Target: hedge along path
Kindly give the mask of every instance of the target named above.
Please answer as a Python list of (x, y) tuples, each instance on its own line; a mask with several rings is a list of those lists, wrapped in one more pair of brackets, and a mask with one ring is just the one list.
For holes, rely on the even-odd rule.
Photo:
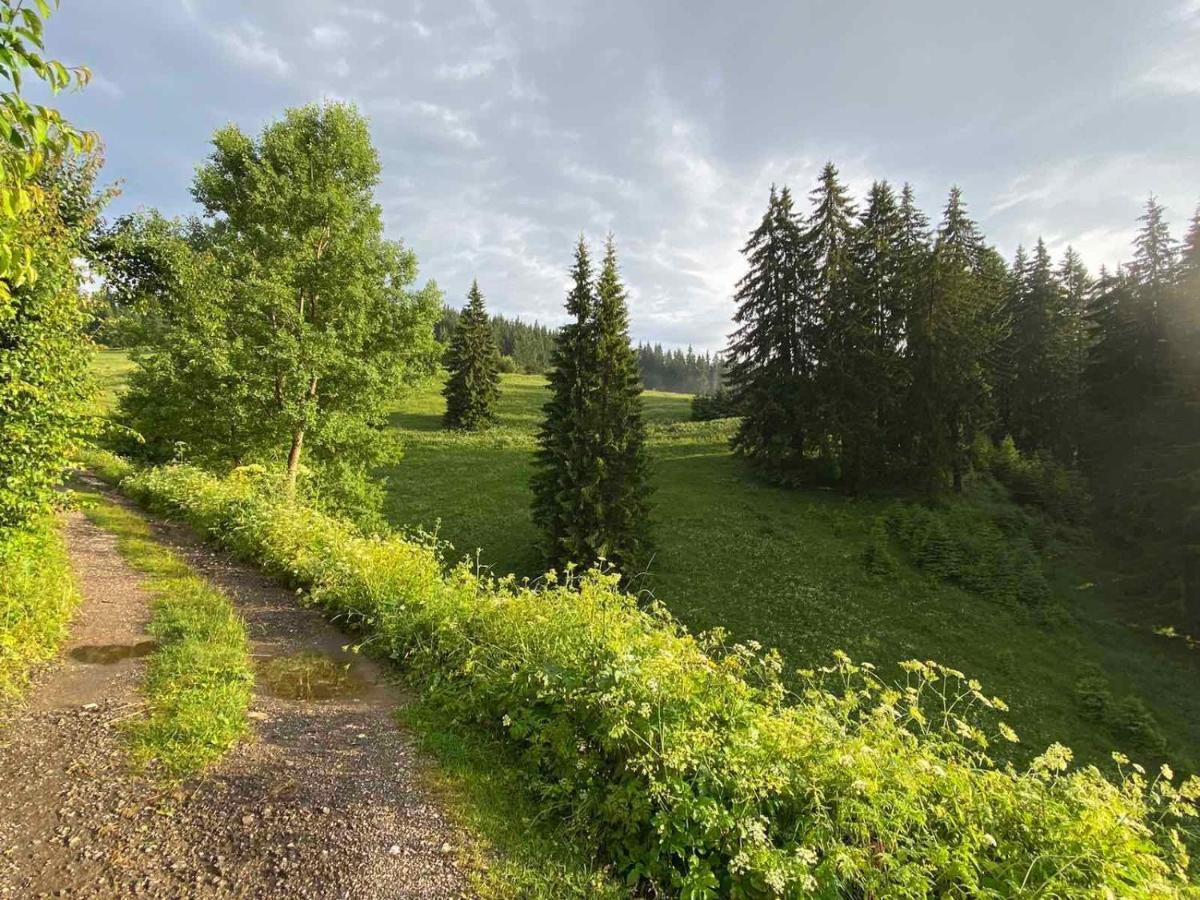
[[(66, 891), (70, 896), (233, 897), (459, 897), (465, 883), (455, 861), (456, 836), (429, 790), (411, 740), (397, 729), (391, 711), (403, 700), (369, 661), (342, 652), (340, 636), (315, 613), (298, 608), (288, 591), (201, 548), (184, 528), (151, 524), (139, 538), (128, 520), (143, 524), (126, 502), (105, 491), (96, 517), (119, 529), (125, 540), (150, 538), (166, 549), (161, 557), (142, 545), (134, 559), (156, 573), (148, 578), (122, 558), (118, 538), (76, 512), (69, 519), (66, 539), (85, 600), (61, 664), (34, 686), (28, 706), (0, 726), (0, 898)], [(260, 677), (247, 714), (253, 731), (198, 777), (181, 782), (163, 779), (172, 771), (158, 763), (141, 770), (129, 761), (163, 742), (146, 739), (145, 725), (155, 711), (143, 707), (153, 589), (164, 578), (180, 578), (179, 561), (222, 589), (246, 624)], [(194, 593), (181, 578), (186, 600)], [(155, 627), (165, 645), (170, 637)]]

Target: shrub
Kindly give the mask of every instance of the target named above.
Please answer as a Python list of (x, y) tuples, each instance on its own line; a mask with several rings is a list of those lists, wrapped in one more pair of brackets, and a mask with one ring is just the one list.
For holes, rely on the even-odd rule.
[(1098, 666), (1091, 665), (1084, 668), (1075, 684), (1075, 696), (1083, 715), (1092, 720), (1105, 724), (1115, 737), (1122, 745), (1161, 756), (1166, 751), (1166, 740), (1154, 716), (1139, 697), (1131, 695), (1115, 701), (1107, 678)]
[(466, 565), (445, 572), (432, 546), (396, 537), (363, 537), (347, 524), (256, 490), (254, 478), (217, 479), (182, 465), (142, 472), (124, 482), (128, 491), (159, 508), (176, 512), (228, 547), (309, 590), (311, 601), (368, 633), (370, 645), (406, 666), (410, 676), (456, 715), (488, 729), (521, 750), (529, 779), (549, 809), (601, 847), (633, 884), (690, 898), (800, 896), (1176, 895), (1186, 890), (1188, 861), (1178, 834), (1180, 819), (1194, 817), (1200, 782), (1193, 778), (1177, 788), (1167, 774), (1150, 781), (1135, 769), (1110, 782), (1096, 768), (1071, 769), (1071, 751), (1055, 744), (1025, 770), (996, 766), (986, 752), (991, 741), (1017, 738), (996, 716), (1006, 708), (961, 673), (928, 662), (906, 662), (907, 683), (891, 686), (844, 656), (803, 677), (795, 693), (781, 685), (779, 656), (688, 634), (659, 607), (641, 608), (603, 574), (546, 579), (544, 587), (478, 578)]
[(1100, 722), (1106, 721), (1113, 702), (1107, 679), (1098, 667), (1090, 666), (1085, 669), (1077, 679), (1075, 685), (1075, 696), (1082, 713), (1086, 718)]
[(691, 400), (691, 420), (696, 421), (707, 421), (715, 419), (736, 417), (741, 415), (739, 408), (733, 397), (732, 393), (726, 389), (722, 388), (711, 393), (705, 394), (698, 394)]
[(884, 514), (888, 529), (916, 566), (938, 580), (953, 583), (991, 600), (1039, 607), (1050, 600), (1050, 589), (1042, 570), (1040, 559), (1024, 526), (998, 519), (985, 507), (969, 502), (948, 502), (937, 506), (903, 503), (893, 504)]
[(1052, 518), (1067, 522), (1079, 522), (1086, 510), (1089, 499), (1084, 478), (1080, 472), (1057, 461), (1050, 455), (1042, 451), (1027, 455), (1020, 454), (1011, 437), (1006, 437), (1000, 444), (994, 445), (985, 439), (977, 443), (974, 451), (976, 467), (990, 474), (1006, 487), (1016, 502), (1042, 509)]
[(872, 523), (868, 539), (863, 549), (861, 558), (864, 569), (869, 575), (886, 576), (894, 574), (897, 570), (898, 564), (890, 546), (891, 538), (886, 526), (886, 520), (882, 517), (875, 517)]
[(0, 532), (0, 703), (17, 698), (27, 681), (29, 671), (32, 666), (53, 656), (66, 635), (70, 618), (80, 599), (70, 567), (65, 545), (57, 529), (57, 520), (51, 515), (36, 518), (25, 528)]
[(1161, 754), (1166, 750), (1166, 741), (1153, 715), (1140, 698), (1135, 696), (1127, 696), (1114, 706), (1110, 718), (1110, 723), (1114, 732), (1135, 748)]

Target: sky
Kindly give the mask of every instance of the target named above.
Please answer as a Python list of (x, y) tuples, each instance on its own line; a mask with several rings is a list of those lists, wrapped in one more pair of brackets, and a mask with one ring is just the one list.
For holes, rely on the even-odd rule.
[(1177, 236), (1200, 200), (1200, 0), (1006, 0), (826, 0), (653, 0), (245, 0), (64, 0), (46, 33), (50, 55), (94, 70), (92, 85), (57, 102), (76, 124), (99, 132), (105, 144), (107, 178), (123, 188), (109, 215), (153, 206), (172, 216), (194, 214), (189, 185), (216, 129), (232, 121), (253, 134), (291, 105), (331, 99), (353, 101), (368, 115), (384, 172), (377, 192), (389, 236), (404, 241), (455, 306), (476, 276), (493, 312), (559, 324), (573, 247), (581, 233), (597, 248), (613, 233), (630, 296), (633, 337), (718, 351), (731, 328), (733, 285), (745, 269), (739, 249), (761, 215), (773, 182), (805, 198), (825, 160), (833, 160), (857, 198), (876, 179), (913, 183), (919, 202), (936, 221), (950, 187), (957, 184), (988, 238), (1006, 256), (1042, 236), (1056, 255), (1072, 244), (1092, 268), (1124, 261), (1142, 207), (1151, 192), (1165, 205)]

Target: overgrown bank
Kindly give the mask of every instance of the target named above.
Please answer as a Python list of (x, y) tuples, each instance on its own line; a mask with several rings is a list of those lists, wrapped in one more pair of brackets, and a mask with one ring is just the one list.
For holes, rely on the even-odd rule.
[(0, 705), (19, 696), (34, 665), (53, 656), (66, 635), (71, 616), (80, 600), (56, 517), (47, 513), (33, 520), (27, 527), (0, 533)]
[(928, 663), (907, 664), (908, 684), (892, 688), (844, 657), (808, 676), (796, 694), (781, 687), (778, 658), (688, 635), (659, 609), (641, 610), (608, 579), (592, 575), (571, 586), (550, 582), (544, 589), (480, 579), (463, 565), (446, 574), (434, 548), (402, 538), (364, 538), (343, 522), (277, 499), (254, 469), (221, 481), (192, 467), (149, 470), (126, 479), (123, 487), (144, 501), (183, 516), (206, 534), (308, 590), (314, 603), (370, 632), (372, 643), (400, 663), (442, 704), (462, 718), (485, 726), (520, 752), (525, 772), (548, 808), (601, 846), (627, 876), (685, 896), (1016, 894), (1074, 895), (1104, 892), (1169, 896), (1187, 891), (1189, 864), (1177, 830), (1193, 817), (1200, 781), (1175, 787), (1168, 770), (1150, 779), (1128, 765), (1115, 783), (1092, 768), (1071, 769), (1069, 752), (1057, 744), (1022, 771), (998, 767), (987, 757), (990, 742), (1016, 737), (997, 717), (1004, 707), (959, 673)]

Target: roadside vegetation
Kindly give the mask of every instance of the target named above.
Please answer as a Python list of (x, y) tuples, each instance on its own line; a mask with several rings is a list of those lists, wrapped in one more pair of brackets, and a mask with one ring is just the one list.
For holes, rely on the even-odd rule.
[(0, 131), (5, 136), (0, 143), (0, 702), (15, 698), (25, 684), (31, 665), (52, 656), (63, 638), (77, 595), (53, 512), (55, 488), (60, 484), (70, 450), (89, 423), (82, 404), (88, 393), (88, 349), (82, 336), (88, 310), (80, 294), (80, 274), (75, 260), (86, 256), (86, 238), (105, 199), (91, 190), (100, 161), (91, 155), (96, 138), (74, 127), (53, 108), (29, 102), (21, 86), (35, 83), (51, 94), (86, 84), (91, 74), (84, 68), (69, 68), (45, 55), (43, 26), (51, 11), (47, 2), (31, 7), (5, 0), (0, 5)]
[(144, 688), (146, 713), (128, 725), (134, 760), (173, 781), (195, 775), (222, 757), (248, 730), (247, 713), (254, 681), (246, 629), (224, 594), (191, 571), (184, 561), (154, 538), (146, 521), (113, 501), (94, 493), (83, 494), (87, 518), (117, 537), (119, 553), (135, 569), (146, 576), (146, 586), (153, 598), (148, 629), (157, 646), (148, 660)]
[(54, 656), (67, 633), (71, 617), (80, 599), (56, 515), (46, 514), (0, 541), (0, 707), (20, 696), (33, 666)]
[(1005, 719), (1006, 705), (956, 670), (916, 660), (902, 665), (906, 679), (893, 686), (842, 654), (802, 675), (794, 690), (781, 683), (779, 656), (686, 633), (660, 607), (643, 608), (617, 589), (617, 578), (592, 572), (571, 585), (550, 581), (542, 588), (477, 577), (468, 565), (446, 572), (434, 547), (398, 537), (361, 537), (353, 526), (286, 499), (260, 471), (242, 470), (223, 480), (187, 465), (141, 471), (123, 482), (123, 489), (158, 508), (172, 509), (216, 541), (301, 586), (327, 614), (363, 631), (372, 647), (397, 661), (440, 707), (506, 741), (519, 752), (525, 781), (548, 813), (597, 846), (629, 880), (691, 897), (803, 892), (926, 893), (931, 883), (953, 892), (1076, 894), (1106, 889), (1137, 894), (1183, 890), (1190, 878), (1182, 841), (1200, 791), (1200, 779), (1179, 783), (1169, 767), (1149, 776), (1118, 753), (1119, 774), (1109, 781), (1095, 767), (1073, 768), (1069, 749), (1054, 744), (1025, 767), (1000, 766), (990, 748), (1020, 740)]

